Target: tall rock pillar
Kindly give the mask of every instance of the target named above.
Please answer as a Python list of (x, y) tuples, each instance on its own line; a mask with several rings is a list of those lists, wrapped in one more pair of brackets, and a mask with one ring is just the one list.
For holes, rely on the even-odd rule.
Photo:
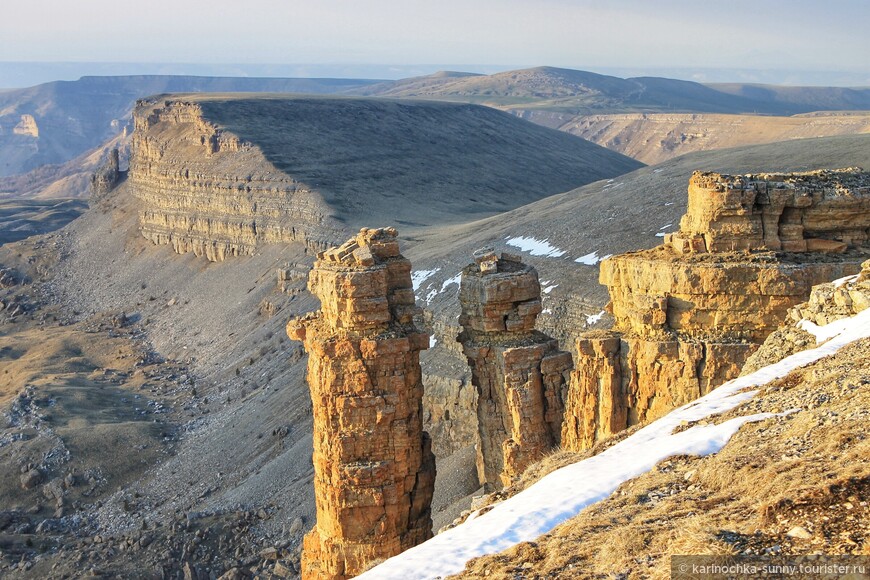
[(309, 355), (308, 380), (313, 404), (315, 485), (317, 520), (316, 527), (303, 538), (302, 573), (303, 579), (342, 580), (358, 575), (377, 560), (391, 557), (432, 537), (431, 504), (435, 475), (435, 463), (428, 434), (422, 430), (422, 387), (419, 352), (428, 347), (428, 336), (414, 327), (415, 302), (410, 275), (411, 263), (400, 254), (395, 228), (365, 229), (342, 246), (320, 253), (309, 276), (308, 289), (321, 300), (321, 310), (288, 322), (287, 333), (293, 339), (302, 341)]
[(491, 250), (475, 252), (475, 262), (462, 271), (460, 295), (462, 311), (460, 322), (463, 330), (459, 338), (472, 372), (472, 381), (478, 391), (478, 411), (480, 442), (477, 461), (479, 478), (487, 490), (500, 489), (560, 442), (563, 402), (572, 365), (571, 353), (559, 351), (558, 341), (536, 330), (535, 321), (541, 310), (541, 292), (537, 271), (510, 254), (503, 254), (499, 260)]

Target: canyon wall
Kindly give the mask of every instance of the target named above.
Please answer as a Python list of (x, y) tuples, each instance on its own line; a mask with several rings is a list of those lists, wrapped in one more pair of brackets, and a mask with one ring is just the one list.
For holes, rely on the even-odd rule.
[(592, 332), (577, 339), (578, 359), (571, 377), (562, 436), (563, 447), (576, 450), (588, 448), (597, 441), (634, 424), (654, 420), (674, 408), (699, 397), (739, 374), (744, 362), (784, 320), (790, 308), (808, 299), (812, 286), (858, 272), (870, 229), (870, 176), (858, 169), (780, 175), (770, 174), (735, 176), (696, 172), (690, 180), (688, 209), (679, 232), (665, 236), (665, 243), (658, 248), (616, 256), (601, 263), (600, 282), (608, 287), (611, 299), (608, 308), (616, 320), (611, 332)]
[(375, 561), (393, 556), (432, 537), (431, 504), (435, 475), (435, 461), (429, 437), (422, 429), (422, 386), (419, 353), (428, 347), (429, 336), (417, 330), (412, 320), (417, 312), (410, 275), (411, 263), (400, 254), (395, 229), (363, 229), (352, 241), (320, 253), (309, 276), (308, 289), (321, 300), (321, 310), (288, 323), (289, 338), (302, 341), (309, 355), (308, 380), (313, 404), (315, 489), (317, 524), (303, 539), (302, 577), (307, 579), (342, 580), (360, 574)]
[(536, 318), (541, 311), (541, 290), (536, 269), (522, 263), (518, 257), (504, 253), (499, 260), (491, 250), (476, 253), (475, 262), (462, 271), (460, 294), (462, 332), (458, 338), (471, 368), (472, 381), (478, 392), (477, 411), (480, 440), (477, 463), (479, 480), (489, 491), (507, 485), (527, 467), (560, 443), (564, 396), (573, 359), (569, 353), (559, 350), (558, 342), (535, 329)]
[(324, 202), (311, 188), (274, 167), (260, 149), (206, 119), (201, 103), (181, 99), (165, 100), (139, 100), (134, 111), (134, 131), (132, 140), (129, 178), (134, 194), (144, 203), (139, 222), (142, 236), (156, 244), (170, 244), (177, 253), (193, 252), (214, 261), (235, 255), (251, 255), (260, 243), (299, 241), (316, 251), (323, 250), (340, 237), (339, 230), (329, 217)]

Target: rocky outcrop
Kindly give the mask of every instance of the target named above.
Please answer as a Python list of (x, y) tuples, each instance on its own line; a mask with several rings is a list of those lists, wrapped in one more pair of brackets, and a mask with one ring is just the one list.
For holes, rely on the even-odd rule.
[(175, 100), (140, 100), (135, 108), (129, 177), (134, 193), (144, 204), (139, 220), (142, 236), (157, 244), (170, 244), (177, 253), (193, 252), (215, 262), (229, 256), (253, 254), (258, 244), (295, 241), (303, 242), (313, 250), (324, 250), (340, 234), (327, 217), (321, 198), (307, 186), (274, 167), (259, 149), (206, 119), (201, 103), (179, 99)]
[(320, 311), (289, 322), (287, 332), (292, 339), (302, 341), (309, 355), (308, 379), (313, 405), (315, 486), (317, 521), (315, 528), (305, 536), (302, 561), (302, 578), (339, 580), (356, 576), (377, 560), (393, 556), (432, 536), (431, 505), (436, 467), (429, 437), (422, 429), (422, 387), (419, 352), (428, 347), (428, 335), (418, 331), (412, 322), (416, 311), (410, 276), (410, 262), (400, 255), (395, 229), (363, 229), (357, 236), (340, 247), (320, 253), (309, 276), (308, 289), (322, 301)]
[(739, 374), (744, 362), (786, 317), (789, 309), (809, 298), (812, 286), (858, 272), (862, 253), (854, 248), (867, 242), (870, 222), (870, 175), (852, 169), (783, 175), (731, 176), (696, 172), (690, 181), (688, 210), (677, 233), (666, 236), (664, 245), (647, 251), (619, 255), (601, 262), (600, 280), (610, 291), (609, 309), (615, 320), (612, 331), (586, 334), (577, 340), (578, 359), (571, 378), (562, 437), (563, 447), (579, 451), (628, 426), (652, 420), (700, 396)]
[(666, 244), (679, 254), (749, 250), (767, 250), (791, 252), (844, 252), (849, 245), (861, 244), (870, 239), (870, 175), (859, 169), (846, 169), (787, 174), (765, 174), (737, 176), (697, 172), (690, 179), (688, 210), (681, 222), (680, 232), (666, 237)]
[(790, 355), (816, 346), (816, 337), (807, 329), (812, 330), (812, 325), (823, 326), (844, 318), (848, 318), (870, 308), (870, 260), (863, 262), (861, 273), (824, 284), (814, 286), (808, 300), (790, 309), (782, 326), (768, 337), (757, 351), (749, 358), (741, 371), (741, 375), (749, 374), (760, 368), (777, 362)]
[(21, 115), (19, 123), (13, 128), (13, 134), (26, 136), (35, 138), (39, 138), (39, 129), (35, 119), (32, 115), (28, 114)]
[(462, 271), (460, 294), (462, 332), (458, 338), (471, 368), (472, 381), (478, 392), (478, 425), (480, 440), (478, 456), (479, 481), (489, 490), (500, 489), (560, 442), (563, 402), (572, 360), (570, 353), (559, 350), (558, 342), (535, 329), (536, 318), (541, 311), (541, 291), (537, 271), (510, 254), (503, 254), (499, 260), (490, 249), (475, 253), (475, 262)]
[(120, 179), (121, 175), (119, 167), (119, 150), (115, 148), (110, 151), (106, 162), (101, 166), (97, 170), (91, 177), (91, 194), (98, 197), (111, 191), (116, 186)]

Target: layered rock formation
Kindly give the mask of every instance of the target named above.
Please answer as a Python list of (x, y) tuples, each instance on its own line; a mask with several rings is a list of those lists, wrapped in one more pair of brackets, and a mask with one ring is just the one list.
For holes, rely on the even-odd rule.
[(560, 442), (564, 397), (572, 361), (570, 353), (559, 350), (558, 342), (535, 329), (536, 318), (541, 311), (541, 290), (536, 270), (509, 254), (503, 254), (499, 260), (491, 250), (476, 252), (475, 262), (462, 271), (460, 294), (462, 332), (458, 338), (471, 368), (472, 381), (478, 392), (478, 424), (480, 440), (477, 463), (479, 480), (489, 490), (501, 488)]
[(870, 229), (870, 176), (856, 169), (780, 175), (769, 174), (734, 176), (695, 172), (690, 181), (688, 210), (677, 233), (666, 236), (664, 245), (651, 250), (620, 255), (601, 262), (600, 280), (611, 293), (609, 308), (616, 321), (611, 332), (590, 333), (577, 339), (578, 360), (571, 381), (562, 436), (563, 447), (576, 450), (588, 448), (598, 440), (631, 425), (652, 420), (700, 396), (739, 374), (744, 362), (784, 319), (789, 309), (807, 299), (813, 286), (860, 270), (861, 252), (849, 249), (866, 243)]
[(320, 311), (289, 322), (287, 332), (292, 339), (302, 341), (309, 355), (308, 380), (313, 403), (315, 488), (317, 525), (304, 539), (302, 578), (340, 580), (360, 574), (374, 561), (395, 555), (432, 536), (430, 505), (434, 487), (435, 465), (429, 437), (422, 429), (422, 384), (418, 353), (428, 347), (428, 335), (417, 330), (412, 322), (416, 311), (410, 276), (410, 262), (400, 255), (395, 229), (364, 229), (346, 244), (319, 254), (309, 278), (308, 289), (322, 301)]
[(775, 333), (770, 334), (758, 350), (749, 358), (741, 371), (741, 375), (748, 374), (800, 351), (813, 347), (817, 344), (816, 337), (808, 330), (813, 330), (813, 326), (823, 326), (844, 318), (848, 318), (870, 308), (870, 259), (862, 263), (862, 270), (860, 274), (843, 278), (829, 283), (814, 286), (808, 300), (790, 309), (783, 325)]
[(169, 244), (179, 253), (192, 252), (214, 261), (235, 255), (251, 255), (260, 243), (301, 241), (314, 250), (324, 250), (338, 235), (326, 216), (323, 201), (310, 188), (275, 168), (257, 148), (206, 119), (201, 102), (178, 100), (140, 100), (134, 111), (134, 132), (131, 145), (130, 180), (135, 195), (143, 201), (144, 208), (140, 215), (141, 235), (157, 244)]

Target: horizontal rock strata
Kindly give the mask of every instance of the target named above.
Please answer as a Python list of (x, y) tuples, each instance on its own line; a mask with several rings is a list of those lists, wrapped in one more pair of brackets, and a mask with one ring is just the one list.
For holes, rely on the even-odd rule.
[(530, 464), (538, 460), (548, 451), (560, 443), (563, 402), (572, 360), (571, 354), (560, 350), (557, 341), (535, 330), (535, 321), (541, 310), (541, 291), (536, 269), (519, 262), (517, 257), (505, 253), (498, 260), (493, 252), (484, 251), (462, 273), (460, 293), (462, 334), (458, 337), (472, 372), (472, 381), (478, 392), (478, 424), (480, 440), (478, 459), (479, 481), (488, 489), (498, 489), (508, 484)]
[(414, 327), (415, 308), (409, 261), (400, 255), (395, 229), (363, 229), (358, 236), (340, 247), (321, 252), (309, 276), (308, 289), (322, 301), (320, 311), (288, 322), (288, 336), (303, 343), (309, 355), (308, 379), (313, 405), (315, 486), (317, 526), (304, 538), (302, 578), (340, 580), (358, 575), (377, 560), (391, 557), (428, 539), (433, 534), (430, 507), (434, 486), (435, 462), (430, 439), (422, 429), (422, 383), (418, 352), (428, 347), (429, 337)]
[(568, 394), (562, 440), (563, 448), (584, 450), (599, 440), (632, 425), (656, 419), (672, 409), (697, 398), (739, 374), (745, 361), (788, 315), (789, 309), (807, 300), (814, 285), (859, 272), (870, 223), (870, 176), (855, 169), (782, 175), (731, 176), (696, 172), (689, 183), (689, 204), (679, 232), (666, 237), (663, 247), (616, 256), (601, 263), (600, 282), (608, 287), (611, 298), (608, 308), (616, 320), (612, 332), (592, 332), (577, 339), (578, 355)]
[(144, 203), (140, 219), (141, 234), (153, 243), (171, 245), (177, 253), (193, 252), (215, 262), (234, 255), (251, 255), (260, 243), (300, 241), (314, 250), (325, 249), (338, 233), (324, 213), (324, 204), (317, 193), (273, 166), (259, 150), (205, 119), (201, 104), (182, 100), (140, 100), (134, 111), (134, 132), (132, 140), (129, 178), (134, 194)]

